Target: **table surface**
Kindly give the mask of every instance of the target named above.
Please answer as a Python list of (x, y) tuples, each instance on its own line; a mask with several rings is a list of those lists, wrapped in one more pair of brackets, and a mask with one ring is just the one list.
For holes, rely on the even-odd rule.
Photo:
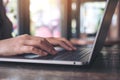
[(120, 80), (119, 75), (120, 77), (120, 48), (116, 47), (117, 46), (113, 46), (108, 48), (103, 48), (103, 49), (100, 54), (101, 55), (97, 57), (93, 63), (88, 65), (89, 66), (71, 66), (55, 65), (51, 65), (35, 64), (17, 63), (0, 62), (0, 80)]

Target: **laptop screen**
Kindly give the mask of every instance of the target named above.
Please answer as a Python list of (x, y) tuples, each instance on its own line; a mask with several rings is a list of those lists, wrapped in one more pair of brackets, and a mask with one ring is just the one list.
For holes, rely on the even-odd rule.
[(99, 28), (96, 35), (95, 41), (93, 45), (93, 48), (92, 53), (90, 57), (91, 60), (91, 57), (94, 57), (96, 53), (97, 55), (98, 51), (99, 53), (102, 48), (104, 44), (104, 42), (108, 33), (109, 29), (112, 19), (114, 13), (118, 2), (120, 0), (107, 0), (107, 4), (105, 9), (103, 18), (101, 20), (101, 24), (100, 22)]

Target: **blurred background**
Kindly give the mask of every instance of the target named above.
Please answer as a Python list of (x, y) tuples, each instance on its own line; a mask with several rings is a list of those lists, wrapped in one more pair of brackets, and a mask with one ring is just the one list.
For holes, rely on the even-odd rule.
[[(23, 34), (29, 34), (34, 36), (45, 37), (64, 37), (70, 40), (71, 40), (72, 43), (80, 45), (89, 44), (90, 44), (94, 41), (96, 34), (97, 30), (98, 30), (101, 19), (103, 17), (104, 11), (106, 4), (107, 0), (3, 0), (3, 3), (6, 9), (6, 13), (9, 18), (13, 24), (13, 29), (12, 35), (15, 36)], [(108, 35), (106, 39), (106, 45), (110, 45), (114, 43), (119, 43), (120, 36), (119, 17), (119, 9), (120, 5), (118, 3), (118, 7), (117, 5), (116, 10), (113, 17)]]

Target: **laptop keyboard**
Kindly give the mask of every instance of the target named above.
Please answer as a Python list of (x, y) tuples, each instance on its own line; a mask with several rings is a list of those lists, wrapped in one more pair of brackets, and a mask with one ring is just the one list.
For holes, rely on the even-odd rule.
[(88, 56), (86, 55), (90, 54), (90, 48), (78, 48), (78, 49), (74, 51), (69, 51), (65, 50), (59, 51), (56, 55), (52, 56), (54, 55), (42, 56), (32, 54), (27, 56), (26, 54), (25, 58), (36, 59), (50, 60), (60, 60), (73, 61), (79, 61), (84, 58), (86, 57), (84, 56)]
[(55, 55), (57, 56), (52, 59), (56, 60), (68, 60), (72, 61), (75, 60), (79, 60), (85, 56), (88, 55), (88, 50), (86, 49), (79, 49), (75, 51), (65, 51), (67, 50), (61, 51), (57, 54), (59, 55)]

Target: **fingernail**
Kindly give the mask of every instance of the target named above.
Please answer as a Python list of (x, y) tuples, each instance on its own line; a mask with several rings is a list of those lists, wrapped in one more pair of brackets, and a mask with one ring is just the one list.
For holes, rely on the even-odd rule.
[(45, 52), (44, 52), (43, 53), (45, 56), (49, 54)]

